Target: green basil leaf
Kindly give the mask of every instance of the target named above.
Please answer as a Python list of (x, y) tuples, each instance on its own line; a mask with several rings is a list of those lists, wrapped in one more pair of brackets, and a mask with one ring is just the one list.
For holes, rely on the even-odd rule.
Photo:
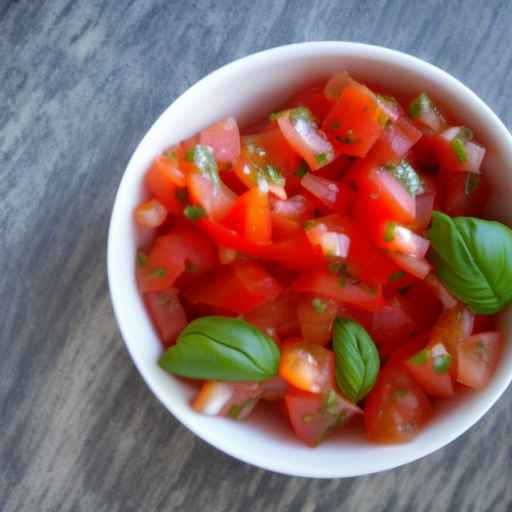
[(434, 211), (432, 218), (432, 224), (428, 234), (431, 244), (430, 259), (434, 265), (439, 278), (448, 289), (460, 300), (469, 306), (474, 312), (482, 314), (492, 314), (499, 311), (512, 301), (512, 230), (498, 222), (468, 217), (458, 217), (452, 218), (440, 212)]
[(174, 374), (186, 377), (202, 379), (258, 381), (276, 376), (279, 362), (280, 352), (274, 341), (250, 324), (240, 319), (216, 316), (197, 318), (189, 324), (180, 334), (175, 345), (167, 350), (160, 359), (159, 364), (162, 368)]
[(364, 328), (354, 320), (343, 318), (336, 318), (333, 327), (333, 347), (336, 358), (336, 380), (338, 385), (347, 398), (355, 402), (359, 401), (366, 396), (375, 384), (380, 366), (379, 354), (373, 341)]

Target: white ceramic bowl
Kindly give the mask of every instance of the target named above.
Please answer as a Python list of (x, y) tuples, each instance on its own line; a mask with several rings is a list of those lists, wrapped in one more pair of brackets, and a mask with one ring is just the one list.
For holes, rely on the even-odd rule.
[[(507, 388), (512, 376), (512, 345), (508, 343), (500, 364), (490, 384), (480, 392), (468, 392), (436, 406), (436, 420), (408, 444), (384, 446), (369, 444), (361, 433), (349, 432), (326, 441), (316, 448), (308, 448), (295, 439), (284, 420), (266, 421), (266, 411), (256, 411), (249, 421), (241, 422), (199, 415), (188, 405), (194, 390), (160, 369), (156, 363), (162, 350), (136, 286), (134, 267), (134, 258), (139, 236), (133, 222), (132, 211), (144, 196), (143, 176), (154, 158), (164, 149), (224, 116), (233, 115), (243, 125), (278, 107), (289, 94), (345, 68), (358, 79), (380, 85), (396, 93), (414, 93), (425, 90), (446, 105), (466, 124), (474, 129), (478, 138), (488, 149), (485, 165), (493, 190), (491, 216), (512, 224), (512, 139), (506, 128), (486, 104), (460, 82), (442, 70), (412, 56), (380, 47), (344, 42), (314, 42), (284, 46), (248, 56), (222, 67), (196, 83), (174, 102), (156, 121), (140, 143), (129, 162), (118, 190), (111, 219), (108, 243), (108, 276), (114, 311), (127, 347), (137, 367), (151, 390), (175, 417), (202, 439), (236, 458), (263, 468), (286, 474), (311, 477), (348, 477), (376, 472), (408, 463), (433, 452), (456, 438), (478, 421)], [(502, 326), (511, 340), (512, 314), (503, 314)]]

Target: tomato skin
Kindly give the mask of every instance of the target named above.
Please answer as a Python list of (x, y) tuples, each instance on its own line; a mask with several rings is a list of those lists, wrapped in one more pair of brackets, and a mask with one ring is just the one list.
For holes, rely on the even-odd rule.
[(319, 84), (296, 94), (287, 104), (287, 108), (293, 108), (301, 106), (308, 108), (311, 111), (317, 122), (321, 123), (326, 117), (333, 105), (333, 102), (326, 97), (324, 93), (324, 84)]
[(334, 352), (330, 351), (319, 345), (307, 343), (285, 343), (282, 348), (279, 369), (279, 376), (295, 388), (314, 393), (319, 393), (326, 390), (335, 388), (335, 361)]
[(364, 409), (364, 417), (367, 437), (371, 442), (386, 443), (399, 443), (408, 441), (415, 437), (419, 431), (430, 419), (432, 415), (432, 408), (429, 400), (421, 388), (413, 380), (406, 370), (394, 365), (388, 365), (381, 369), (375, 386), (366, 398)]
[(476, 389), (480, 389), (486, 386), (490, 380), (498, 364), (504, 341), (504, 337), (502, 333), (496, 332), (484, 332), (468, 337), (459, 344), (457, 348), (457, 381), (469, 387)]
[(360, 283), (356, 284), (352, 284), (348, 278), (342, 287), (339, 276), (327, 270), (318, 269), (309, 272), (305, 272), (299, 276), (292, 285), (293, 290), (327, 297), (333, 299), (337, 302), (351, 304), (365, 310), (374, 311), (378, 310), (382, 308), (382, 289), (379, 285), (373, 291)]
[(210, 277), (192, 287), (184, 294), (191, 303), (201, 303), (226, 310), (236, 314), (245, 314), (261, 304), (274, 300), (282, 292), (282, 287), (262, 266), (255, 262), (247, 260), (237, 260), (231, 264), (218, 267)]
[(387, 364), (390, 366), (400, 366), (408, 359), (412, 357), (419, 352), (425, 348), (428, 338), (428, 333), (422, 333), (407, 340), (392, 352), (389, 357)]
[[(317, 344), (325, 346), (331, 341), (331, 337), (332, 326), (338, 311), (338, 307), (334, 301), (320, 297), (307, 296), (301, 299), (297, 306), (297, 314), (301, 329), (303, 339), (308, 343)], [(316, 299), (320, 301), (315, 308), (313, 301)]]
[(198, 231), (184, 222), (173, 227), (168, 234), (158, 237), (153, 244), (147, 258), (147, 262), (141, 267), (136, 268), (140, 292), (151, 292), (162, 291), (171, 287), (179, 276), (185, 271), (187, 263), (193, 265), (196, 275), (210, 270), (218, 262), (215, 248), (211, 242)]
[(154, 228), (160, 226), (165, 222), (167, 215), (167, 208), (155, 199), (151, 199), (139, 205), (134, 212), (136, 223), (145, 227)]
[(200, 144), (210, 146), (213, 150), (215, 158), (218, 162), (230, 162), (235, 160), (240, 154), (240, 136), (238, 126), (236, 121), (233, 117), (229, 117), (211, 125), (200, 132)]
[(183, 206), (177, 198), (176, 193), (179, 187), (185, 187), (185, 177), (178, 167), (177, 160), (163, 155), (157, 157), (152, 166), (147, 173), (145, 177), (145, 182), (151, 195), (161, 203), (171, 213), (176, 213), (181, 212)]
[(254, 187), (238, 198), (222, 222), (226, 225), (236, 230), (248, 241), (254, 243), (267, 244), (271, 242), (272, 236), (272, 232), (271, 215), (268, 196), (268, 192), (262, 192), (258, 187)]
[(177, 294), (177, 290), (166, 290), (168, 291), (148, 293), (144, 295), (144, 300), (150, 317), (155, 327), (164, 346), (168, 347), (175, 343), (177, 336), (187, 324), (187, 320), (185, 312)]
[(438, 344), (433, 347), (420, 351), (404, 362), (407, 369), (413, 378), (421, 387), (427, 395), (437, 397), (447, 397), (452, 396), (454, 392), (452, 380), (448, 368), (440, 370), (436, 365), (436, 361), (438, 361), (440, 356), (445, 357), (448, 353), (443, 344)]
[(325, 263), (325, 259), (320, 249), (312, 246), (304, 231), (299, 235), (289, 239), (277, 242), (268, 247), (264, 257), (266, 259), (277, 262), (289, 269), (300, 271), (320, 266)]
[(364, 157), (381, 134), (387, 117), (379, 107), (373, 94), (367, 88), (356, 83), (350, 83), (343, 90), (339, 98), (322, 124), (322, 128), (338, 153), (360, 157)]
[(280, 129), (290, 145), (307, 163), (311, 169), (316, 170), (332, 162), (335, 158), (335, 154), (332, 145), (321, 130), (319, 130), (314, 121), (304, 119), (300, 119), (293, 121), (291, 117), (293, 111), (287, 111), (279, 116), (278, 123)]
[(352, 417), (361, 413), (360, 409), (355, 405), (349, 402), (331, 389), (326, 393), (311, 393), (295, 389), (291, 389), (285, 396), (284, 400), (292, 428), (299, 439), (308, 445), (314, 447), (329, 434), (348, 422)]
[(307, 173), (301, 180), (301, 185), (309, 192), (318, 199), (331, 210), (344, 215), (350, 213), (355, 197), (355, 193), (349, 186), (341, 182), (335, 182), (326, 178), (321, 177), (311, 173)]

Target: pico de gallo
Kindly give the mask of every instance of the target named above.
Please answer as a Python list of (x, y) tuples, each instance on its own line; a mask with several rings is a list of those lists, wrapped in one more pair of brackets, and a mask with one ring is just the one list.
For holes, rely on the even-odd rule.
[(241, 129), (233, 117), (222, 119), (187, 139), (170, 146), (155, 159), (144, 178), (149, 197), (135, 209), (134, 218), (140, 229), (152, 229), (152, 242), (138, 250), (135, 263), (138, 286), (164, 351), (158, 364), (173, 375), (197, 380), (201, 386), (191, 405), (199, 413), (245, 420), (262, 401), (273, 401), (287, 417), (296, 436), (311, 447), (351, 422), (360, 424), (370, 442), (402, 442), (410, 440), (433, 418), (436, 402), (467, 388), (480, 389), (489, 382), (499, 361), (505, 338), (496, 328), (495, 316), (512, 301), (512, 231), (503, 224), (478, 218), (486, 201), (485, 148), (470, 128), (459, 124), (438, 106), (430, 93), (418, 91), (415, 97), (395, 98), (386, 91), (371, 89), (342, 70), (325, 82), (302, 91), (254, 125)]

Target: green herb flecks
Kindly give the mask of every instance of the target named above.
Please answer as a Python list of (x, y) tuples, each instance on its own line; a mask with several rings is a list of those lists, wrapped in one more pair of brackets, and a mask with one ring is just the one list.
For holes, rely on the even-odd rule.
[(319, 165), (323, 165), (327, 163), (328, 159), (326, 154), (324, 153), (318, 153), (316, 154), (315, 155), (315, 160)]
[(405, 272), (403, 271), (397, 271), (389, 276), (389, 278), (388, 278), (390, 282), (395, 282), (401, 279), (405, 276)]
[(388, 172), (404, 186), (411, 196), (415, 196), (424, 192), (423, 182), (412, 166), (406, 161), (403, 160), (397, 164), (391, 162), (385, 165), (383, 169)]
[(302, 161), (299, 166), (296, 170), (294, 174), (297, 176), (302, 178), (302, 177), (306, 175), (309, 169), (307, 165), (304, 161)]
[(147, 263), (148, 258), (146, 254), (147, 253), (141, 252), (143, 251), (138, 251), (136, 255), (136, 262), (137, 266), (141, 268), (145, 266)]
[(457, 136), (450, 141), (450, 145), (455, 154), (456, 157), (459, 163), (466, 163), (468, 159), (464, 141)]
[(410, 359), (411, 362), (417, 365), (422, 365), (427, 362), (428, 358), (428, 354), (427, 350), (423, 350), (418, 353), (412, 357)]
[(312, 300), (311, 304), (316, 313), (321, 313), (325, 312), (327, 308), (327, 304), (317, 297), (316, 297)]
[(158, 278), (162, 278), (166, 276), (167, 275), (167, 271), (165, 268), (161, 267), (157, 267), (151, 271), (151, 276)]
[(207, 216), (206, 212), (202, 207), (198, 206), (188, 206), (184, 208), (183, 213), (185, 217), (192, 221), (194, 221), (198, 220)]
[(218, 172), (218, 168), (214, 157), (213, 150), (208, 146), (201, 144), (196, 144), (193, 149), (193, 161), (195, 165), (199, 170), (202, 174), (206, 175), (210, 178), (213, 183), (218, 184), (220, 180)]
[(183, 204), (187, 204), (189, 198), (188, 197), (188, 192), (186, 188), (177, 188), (175, 192), (175, 196), (178, 200), (180, 202)]
[(439, 355), (434, 357), (432, 361), (432, 366), (435, 373), (439, 374), (443, 374), (447, 373), (451, 365), (452, 359), (450, 354)]
[(468, 196), (472, 195), (478, 188), (480, 184), (480, 175), (470, 172), (466, 174), (466, 177), (464, 183), (464, 193), (467, 197)]
[(315, 123), (314, 117), (310, 110), (304, 107), (297, 107), (289, 111), (289, 115), (290, 119), (294, 124), (300, 120), (305, 121), (309, 123)]
[(386, 225), (384, 233), (384, 240), (385, 242), (389, 242), (393, 241), (396, 225), (396, 223), (392, 222), (388, 222)]

